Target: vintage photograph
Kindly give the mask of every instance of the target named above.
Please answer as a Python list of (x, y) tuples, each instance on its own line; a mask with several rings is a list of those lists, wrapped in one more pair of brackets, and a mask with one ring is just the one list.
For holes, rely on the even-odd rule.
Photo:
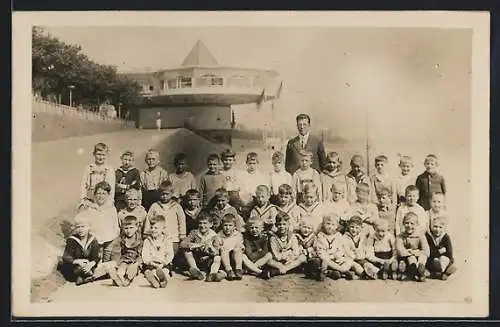
[[(42, 15), (23, 20), (23, 34), (27, 59), (25, 85), (13, 84), (28, 107), (13, 109), (27, 112), (12, 125), (27, 136), (13, 151), (25, 151), (24, 177), (13, 185), (28, 185), (20, 194), (30, 194), (29, 202), (14, 202), (30, 215), (13, 214), (13, 235), (31, 228), (18, 244), (14, 238), (13, 263), (19, 250), (27, 254), (23, 267), (27, 282), (18, 277), (29, 304), (64, 316), (64, 312), (50, 307), (69, 308), (72, 315), (91, 315), (111, 303), (118, 308), (131, 303), (156, 303), (145, 315), (161, 315), (167, 306), (169, 315), (195, 313), (208, 304), (220, 309), (209, 314), (231, 315), (217, 303), (246, 306), (246, 315), (321, 315), (343, 315), (327, 308), (356, 304), (382, 308), (374, 313), (391, 316), (487, 314), (488, 260), (488, 133), (488, 88), (489, 16), (478, 13), (433, 20), (404, 19), (371, 14), (379, 23), (342, 15), (335, 24), (336, 14), (254, 15), (198, 13), (191, 24), (160, 21), (158, 14), (129, 20), (75, 12), (75, 20), (58, 21)], [(124, 316), (140, 313), (123, 309), (103, 313)], [(486, 303), (480, 310), (453, 310), (454, 306), (465, 309)], [(351, 315), (367, 315), (351, 306)], [(478, 205), (473, 196), (484, 197)], [(304, 304), (310, 309), (294, 311)]]

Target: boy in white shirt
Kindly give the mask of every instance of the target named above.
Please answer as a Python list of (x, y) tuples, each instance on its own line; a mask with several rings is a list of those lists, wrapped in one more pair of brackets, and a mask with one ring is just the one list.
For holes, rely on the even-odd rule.
[(351, 208), (349, 204), (345, 198), (345, 189), (343, 184), (332, 183), (330, 192), (331, 196), (330, 201), (324, 203), (329, 209), (328, 211), (335, 214), (338, 218), (338, 225), (339, 231), (343, 233), (347, 227), (347, 223), (350, 217)]
[(272, 156), (272, 160), (273, 170), (270, 174), (270, 189), (271, 195), (270, 202), (275, 205), (279, 205), (279, 187), (284, 184), (292, 185), (292, 176), (284, 168), (284, 155), (281, 151), (276, 151)]
[(416, 179), (416, 175), (412, 172), (413, 164), (413, 159), (409, 156), (401, 156), (399, 161), (399, 165), (401, 172), (396, 178), (395, 181), (396, 192), (397, 198), (397, 202), (394, 202), (395, 204), (397, 203), (398, 206), (405, 201), (405, 194), (406, 188), (410, 185), (414, 185)]
[(385, 189), (389, 190), (392, 203), (397, 203), (397, 195), (395, 183), (393, 179), (388, 174), (385, 169), (388, 162), (387, 156), (383, 155), (378, 155), (375, 159), (375, 166), (376, 170), (371, 179), (373, 190), (375, 191), (372, 195), (372, 201), (377, 204), (380, 204), (381, 191)]
[(247, 153), (246, 161), (247, 169), (241, 173), (238, 177), (238, 181), (240, 189), (240, 193), (241, 205), (240, 214), (244, 219), (248, 218), (254, 202), (255, 191), (259, 185), (268, 185), (269, 182), (267, 177), (258, 170), (258, 166), (259, 162), (258, 154), (254, 152)]
[(412, 212), (415, 213), (418, 219), (418, 232), (424, 234), (429, 228), (429, 217), (426, 213), (424, 209), (417, 203), (419, 197), (419, 193), (418, 189), (415, 185), (411, 185), (406, 188), (405, 196), (406, 202), (401, 204), (397, 210), (396, 215), (396, 225), (395, 227), (396, 235), (399, 235), (404, 230), (403, 225), (403, 219), (408, 212)]
[(311, 167), (313, 154), (310, 151), (302, 150), (299, 152), (300, 158), (300, 166), (298, 170), (293, 174), (292, 179), (292, 187), (296, 196), (298, 205), (302, 201), (303, 189), (305, 183), (313, 183), (316, 187), (318, 201), (322, 200), (321, 199), (321, 189), (320, 191), (321, 182), (319, 173)]

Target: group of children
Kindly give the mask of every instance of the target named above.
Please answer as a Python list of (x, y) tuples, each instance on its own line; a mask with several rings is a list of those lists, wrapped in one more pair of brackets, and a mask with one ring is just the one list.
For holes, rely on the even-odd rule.
[(106, 165), (109, 148), (101, 142), (94, 146), (94, 162), (85, 169), (73, 235), (68, 238), (61, 267), (65, 278), (80, 285), (108, 275), (116, 286), (128, 286), (141, 271), (154, 288), (165, 287), (173, 271), (187, 274), (190, 278), (211, 282), (242, 279), (245, 273), (265, 279), (292, 272), (303, 272), (306, 277), (322, 281), (327, 277), (334, 279), (388, 279), (425, 281), (428, 276), (444, 280), (455, 271), (450, 235), (446, 233), (448, 218), (445, 209), (446, 186), (443, 178), (437, 171), (438, 157), (428, 154), (424, 160), (425, 172), (416, 177), (412, 174), (413, 160), (407, 156), (400, 158), (401, 175), (392, 179), (385, 171), (389, 159), (381, 154), (375, 158), (376, 173), (369, 177), (363, 170), (364, 162), (360, 155), (352, 156), (348, 174), (341, 173), (342, 162), (339, 153), (329, 152), (323, 172), (311, 168), (311, 152), (301, 151), (300, 168), (292, 175), (284, 170), (284, 155), (278, 151), (272, 155), (272, 170), (268, 175), (259, 170), (259, 155), (253, 151), (246, 156), (246, 170), (241, 171), (234, 168), (235, 154), (229, 149), (220, 154), (210, 154), (207, 159), (207, 169), (197, 181), (188, 168), (186, 154), (178, 153), (174, 159), (175, 173), (168, 173), (161, 167), (159, 151), (148, 150), (145, 157), (147, 168), (141, 172), (134, 166), (134, 154), (128, 150), (121, 155), (122, 165), (115, 171)]

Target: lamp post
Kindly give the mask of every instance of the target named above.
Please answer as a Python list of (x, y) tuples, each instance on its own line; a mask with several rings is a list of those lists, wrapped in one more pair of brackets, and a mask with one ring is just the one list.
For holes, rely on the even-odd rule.
[(72, 104), (72, 90), (76, 87), (73, 85), (68, 85), (69, 93), (69, 105), (71, 108)]

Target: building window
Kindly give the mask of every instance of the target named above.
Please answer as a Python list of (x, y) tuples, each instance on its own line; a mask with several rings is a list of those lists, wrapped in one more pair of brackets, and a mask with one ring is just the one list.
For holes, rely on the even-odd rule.
[(149, 91), (153, 91), (154, 90), (154, 86), (150, 85), (149, 87)]
[(180, 77), (179, 80), (180, 88), (191, 88), (192, 86), (192, 78), (190, 77)]
[(197, 86), (209, 86), (207, 87), (214, 86), (223, 86), (224, 84), (224, 78), (220, 76), (218, 76), (211, 74), (205, 74), (196, 80)]
[(161, 90), (165, 90), (166, 86), (165, 80), (161, 80), (160, 82), (161, 86)]
[(171, 79), (167, 80), (167, 85), (169, 89), (176, 89), (177, 87), (177, 80), (175, 79)]

